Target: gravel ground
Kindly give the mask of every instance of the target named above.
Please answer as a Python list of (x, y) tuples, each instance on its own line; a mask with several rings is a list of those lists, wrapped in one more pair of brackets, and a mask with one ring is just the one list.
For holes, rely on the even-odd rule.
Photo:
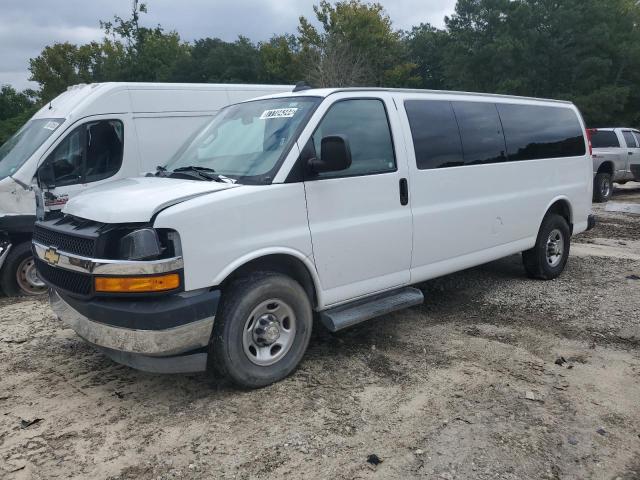
[[(606, 212), (602, 206), (595, 207), (599, 225), (591, 232), (574, 239), (574, 253), (562, 278), (547, 283), (525, 279), (518, 255), (426, 283), (425, 305), (378, 319), (334, 336), (317, 328), (300, 369), (288, 379), (258, 391), (242, 392), (204, 375), (162, 376), (140, 373), (109, 361), (56, 321), (44, 300), (0, 300), (0, 478), (41, 478), (148, 479), (171, 478), (275, 478), (402, 479), (411, 478), (468, 479), (640, 479), (640, 223), (640, 216)], [(617, 190), (613, 201), (640, 203), (640, 184), (631, 184)], [(371, 454), (382, 460), (376, 467), (366, 461)]]

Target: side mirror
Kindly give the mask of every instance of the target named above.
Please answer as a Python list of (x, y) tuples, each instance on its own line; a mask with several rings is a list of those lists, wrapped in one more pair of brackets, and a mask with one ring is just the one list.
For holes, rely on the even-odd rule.
[(38, 170), (38, 182), (41, 188), (51, 189), (55, 188), (55, 174), (52, 162), (45, 162)]
[(348, 140), (345, 135), (334, 135), (323, 137), (321, 141), (321, 146), (320, 159), (312, 157), (309, 161), (309, 165), (312, 171), (316, 173), (339, 171), (348, 169), (351, 165), (352, 161), (350, 148)]

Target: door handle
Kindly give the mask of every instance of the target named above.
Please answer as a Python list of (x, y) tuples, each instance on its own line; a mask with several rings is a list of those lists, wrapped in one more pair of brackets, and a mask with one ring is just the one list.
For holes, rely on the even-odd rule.
[(399, 182), (400, 202), (403, 206), (407, 205), (409, 200), (408, 183), (406, 178), (401, 178)]
[(632, 152), (628, 152), (628, 155), (632, 155), (635, 153)]

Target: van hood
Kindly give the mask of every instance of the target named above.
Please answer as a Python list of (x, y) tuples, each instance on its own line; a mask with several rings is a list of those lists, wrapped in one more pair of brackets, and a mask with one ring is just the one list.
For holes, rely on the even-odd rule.
[(104, 223), (127, 223), (148, 222), (158, 212), (168, 207), (199, 196), (241, 186), (236, 184), (205, 181), (150, 177), (141, 177), (115, 181), (90, 189), (76, 197), (72, 197), (63, 209), (63, 213), (86, 219)]

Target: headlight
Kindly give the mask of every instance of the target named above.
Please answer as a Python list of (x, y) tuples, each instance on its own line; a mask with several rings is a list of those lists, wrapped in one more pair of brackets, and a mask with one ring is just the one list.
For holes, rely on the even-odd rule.
[(119, 255), (121, 259), (134, 260), (145, 260), (154, 259), (160, 256), (163, 250), (160, 243), (157, 232), (151, 228), (144, 228), (132, 232), (121, 238), (120, 242)]

